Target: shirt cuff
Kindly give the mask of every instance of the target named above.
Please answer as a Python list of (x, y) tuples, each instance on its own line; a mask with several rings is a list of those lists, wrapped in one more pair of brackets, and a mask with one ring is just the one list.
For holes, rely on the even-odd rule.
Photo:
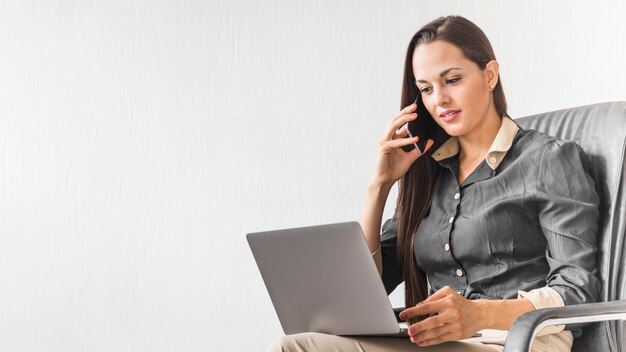
[(372, 254), (373, 259), (376, 265), (376, 267), (380, 275), (382, 276), (382, 270), (383, 268), (382, 261), (381, 246), (379, 246)]
[[(534, 289), (528, 292), (522, 291), (518, 291), (518, 298), (527, 298), (533, 305), (537, 309), (559, 307), (564, 307), (564, 302), (560, 294), (550, 287), (541, 287), (543, 288)], [(564, 329), (565, 325), (553, 325), (545, 328), (540, 331), (537, 336), (559, 333)]]

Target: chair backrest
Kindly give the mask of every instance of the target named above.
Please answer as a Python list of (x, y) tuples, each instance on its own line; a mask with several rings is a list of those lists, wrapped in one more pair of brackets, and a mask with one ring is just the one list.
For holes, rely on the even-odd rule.
[[(565, 140), (575, 141), (583, 148), (587, 157), (589, 170), (595, 182), (600, 198), (600, 212), (598, 242), (598, 269), (603, 285), (599, 300), (604, 301), (626, 299), (625, 260), (624, 241), (626, 225), (626, 171), (625, 164), (626, 142), (626, 102), (608, 102), (543, 113), (521, 118), (516, 120), (523, 128), (534, 129)], [(626, 351), (626, 334), (624, 322), (593, 323), (585, 328), (582, 336), (575, 340), (573, 351)]]

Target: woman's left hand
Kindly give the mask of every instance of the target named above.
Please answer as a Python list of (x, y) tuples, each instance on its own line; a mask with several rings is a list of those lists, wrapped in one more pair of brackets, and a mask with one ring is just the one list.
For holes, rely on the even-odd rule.
[(412, 342), (420, 346), (434, 345), (448, 341), (454, 341), (471, 337), (478, 331), (485, 328), (485, 322), (483, 318), (484, 308), (480, 301), (475, 301), (467, 299), (460, 295), (450, 287), (446, 286), (436, 292), (424, 301), (419, 303), (414, 307), (406, 309), (400, 313), (400, 318), (406, 320), (412, 317), (438, 313), (410, 326), (408, 330), (409, 335)]

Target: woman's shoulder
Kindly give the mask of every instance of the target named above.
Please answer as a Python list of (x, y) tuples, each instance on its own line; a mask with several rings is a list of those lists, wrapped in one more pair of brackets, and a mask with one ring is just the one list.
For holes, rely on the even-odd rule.
[(529, 145), (544, 146), (554, 143), (561, 140), (554, 136), (532, 129), (524, 129), (520, 127), (516, 139), (521, 143)]
[(562, 139), (533, 129), (520, 129), (514, 141), (514, 145), (526, 151), (530, 151), (541, 154), (566, 152), (572, 150), (578, 151), (582, 149), (576, 142)]
[(519, 156), (534, 159), (539, 162), (549, 160), (552, 162), (557, 161), (564, 162), (573, 157), (580, 158), (584, 153), (583, 149), (575, 142), (570, 140), (566, 140), (532, 129), (520, 129), (514, 143), (515, 149), (518, 150)]

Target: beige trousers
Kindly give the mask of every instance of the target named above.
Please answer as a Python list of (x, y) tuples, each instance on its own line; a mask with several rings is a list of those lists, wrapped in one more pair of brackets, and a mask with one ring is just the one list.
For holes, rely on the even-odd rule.
[[(413, 344), (408, 337), (347, 337), (316, 333), (304, 333), (284, 336), (278, 339), (269, 347), (268, 352), (347, 352), (355, 351), (362, 352), (443, 352), (498, 352), (503, 351), (503, 347), (506, 337), (506, 331), (498, 330), (481, 330), (482, 336), (454, 342), (449, 342), (434, 346), (422, 347)], [(567, 334), (555, 334), (538, 336), (532, 346), (532, 352), (567, 352), (571, 351), (572, 340), (571, 335), (568, 331)]]

